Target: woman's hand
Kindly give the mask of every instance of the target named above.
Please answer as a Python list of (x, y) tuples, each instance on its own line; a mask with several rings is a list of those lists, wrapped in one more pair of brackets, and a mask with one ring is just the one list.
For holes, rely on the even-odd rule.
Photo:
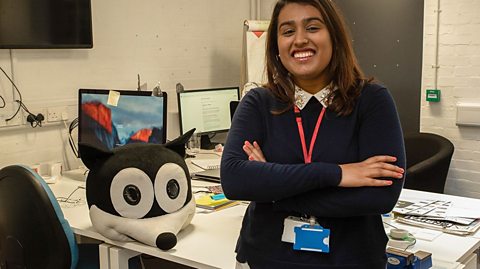
[(402, 179), (403, 177), (404, 169), (392, 164), (391, 163), (396, 161), (396, 157), (390, 156), (373, 156), (361, 162), (345, 164), (340, 165), (342, 172), (342, 177), (339, 186), (342, 187), (352, 187), (375, 186), (388, 186), (394, 183), (390, 180), (381, 180), (376, 178), (386, 177)]
[(243, 148), (244, 152), (248, 155), (248, 159), (251, 161), (255, 161), (266, 162), (266, 160), (260, 147), (256, 141), (253, 142), (253, 146), (249, 141), (245, 141), (244, 144)]

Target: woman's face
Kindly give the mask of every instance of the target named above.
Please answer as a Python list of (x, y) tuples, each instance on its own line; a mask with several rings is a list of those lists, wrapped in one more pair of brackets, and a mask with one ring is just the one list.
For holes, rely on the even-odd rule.
[(279, 51), (279, 56), (282, 63), (292, 76), (296, 84), (309, 92), (314, 91), (318, 91), (329, 83), (330, 79), (326, 73), (326, 69), (330, 62), (332, 55), (332, 45), (329, 31), (324, 23), (320, 11), (310, 5), (292, 3), (287, 5), (279, 12), (278, 27), (278, 35), (277, 39)]

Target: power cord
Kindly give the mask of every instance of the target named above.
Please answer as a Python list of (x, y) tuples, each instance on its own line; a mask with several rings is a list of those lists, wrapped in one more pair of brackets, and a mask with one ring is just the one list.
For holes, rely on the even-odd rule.
[(211, 139), (215, 137), (217, 133), (215, 132), (210, 133), (208, 135), (209, 139)]
[(21, 107), (24, 111), (28, 113), (28, 115), (26, 119), (30, 124), (32, 128), (34, 128), (38, 126), (42, 127), (42, 123), (45, 119), (43, 114), (42, 113), (38, 113), (37, 116), (30, 112), (23, 102), (16, 100), (17, 103), (19, 103), (19, 107)]
[[(13, 116), (4, 120), (7, 122), (11, 120), (17, 116), (21, 109), (28, 113), (27, 120), (30, 124), (32, 128), (39, 126), (41, 127), (42, 122), (45, 118), (43, 114), (39, 113), (40, 114), (35, 115), (29, 111), (25, 104), (24, 105), (21, 93), (16, 85), (1, 66), (0, 65), (0, 69), (7, 78), (11, 83), (17, 92), (18, 94), (19, 99), (14, 101), (19, 104), (19, 105), (16, 111)], [(5, 101), (2, 96), (2, 100), (4, 103), (3, 108), (6, 104)]]
[(57, 201), (59, 202), (60, 206), (64, 208), (69, 207), (74, 207), (79, 205), (83, 205), (85, 202), (86, 201), (82, 198), (75, 199), (71, 198), (75, 192), (76, 192), (81, 189), (85, 189), (85, 186), (79, 185), (66, 197), (62, 197), (62, 196), (57, 197)]
[(72, 121), (68, 127), (65, 120), (63, 122), (65, 126), (65, 127), (68, 131), (69, 140), (69, 144), (74, 154), (77, 158), (79, 157), (78, 150), (75, 144), (72, 134), (73, 130), (78, 127), (78, 117)]
[(5, 99), (0, 95), (0, 98), (3, 103), (4, 104), (0, 106), (0, 108), (4, 108), (6, 105)]

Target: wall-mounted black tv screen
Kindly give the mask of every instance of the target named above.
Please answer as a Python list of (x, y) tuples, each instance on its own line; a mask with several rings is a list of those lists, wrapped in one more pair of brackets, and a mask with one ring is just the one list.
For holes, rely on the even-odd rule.
[(93, 48), (92, 27), (91, 0), (0, 0), (0, 49), (27, 49), (50, 48)]

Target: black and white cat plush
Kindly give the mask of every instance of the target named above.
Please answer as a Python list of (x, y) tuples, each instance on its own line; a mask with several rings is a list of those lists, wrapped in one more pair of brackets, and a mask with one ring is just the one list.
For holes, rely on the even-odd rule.
[(79, 144), (81, 159), (90, 170), (87, 177), (86, 186), (87, 201), (93, 227), (104, 236), (113, 240), (122, 241), (137, 241), (166, 250), (173, 248), (177, 242), (177, 233), (190, 224), (195, 212), (195, 202), (192, 196), (190, 177), (188, 169), (184, 159), (186, 143), (194, 131), (193, 130), (164, 145), (139, 143), (123, 145), (110, 151), (85, 144)]

